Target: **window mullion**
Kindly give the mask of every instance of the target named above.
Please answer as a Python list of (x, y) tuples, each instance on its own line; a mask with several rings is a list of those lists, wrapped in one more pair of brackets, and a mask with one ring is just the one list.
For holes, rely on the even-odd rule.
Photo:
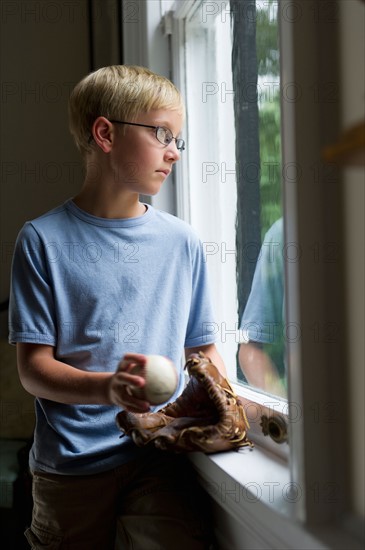
[[(173, 31), (171, 37), (171, 46), (172, 50), (171, 54), (172, 64), (171, 70), (172, 78), (175, 84), (181, 92), (186, 105), (186, 73), (185, 69), (186, 65), (185, 58), (185, 20), (172, 17), (172, 24)], [(190, 179), (188, 176), (189, 167), (188, 166), (188, 150), (182, 153), (180, 162), (175, 165), (176, 199), (176, 209), (177, 215), (189, 223), (191, 219), (190, 196), (191, 198)], [(187, 142), (187, 148), (189, 150), (188, 121), (189, 114), (187, 111), (182, 133)]]

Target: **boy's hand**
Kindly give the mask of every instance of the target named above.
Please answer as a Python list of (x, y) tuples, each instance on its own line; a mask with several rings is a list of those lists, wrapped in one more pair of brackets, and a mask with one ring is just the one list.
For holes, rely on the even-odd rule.
[(112, 403), (121, 407), (131, 412), (138, 413), (144, 413), (150, 411), (150, 406), (149, 402), (133, 396), (131, 392), (131, 387), (139, 388), (144, 386), (145, 380), (140, 376), (130, 374), (130, 371), (137, 365), (144, 365), (146, 362), (146, 355), (129, 353), (125, 355), (120, 362), (116, 371), (110, 380), (109, 391), (109, 395)]
[(237, 449), (246, 446), (253, 446), (247, 436), (249, 425), (243, 404), (235, 393), (228, 380), (221, 373), (208, 357), (201, 352), (190, 355), (185, 366), (189, 376), (189, 381), (182, 393), (174, 402), (168, 404), (157, 412), (145, 414), (134, 414), (127, 411), (122, 411), (117, 414), (117, 424), (123, 433), (132, 438), (135, 444), (141, 447), (152, 444), (158, 449), (165, 451), (184, 452), (200, 451), (206, 453), (212, 453)]

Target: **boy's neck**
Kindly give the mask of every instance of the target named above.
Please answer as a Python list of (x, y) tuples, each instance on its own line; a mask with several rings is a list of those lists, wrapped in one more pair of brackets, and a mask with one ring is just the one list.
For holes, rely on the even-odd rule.
[(131, 218), (142, 216), (146, 210), (145, 206), (139, 200), (139, 193), (125, 185), (116, 177), (115, 168), (112, 164), (113, 159), (98, 148), (96, 148), (86, 160), (86, 169), (85, 178), (81, 190), (73, 199), (77, 206), (92, 215), (102, 218), (116, 219)]
[(74, 203), (80, 208), (90, 214), (101, 218), (116, 219), (131, 218), (140, 216), (144, 214), (146, 210), (146, 206), (139, 201), (139, 196), (137, 193), (125, 195), (124, 193), (120, 193), (116, 196), (99, 189), (93, 190), (83, 187), (80, 192), (73, 199)]

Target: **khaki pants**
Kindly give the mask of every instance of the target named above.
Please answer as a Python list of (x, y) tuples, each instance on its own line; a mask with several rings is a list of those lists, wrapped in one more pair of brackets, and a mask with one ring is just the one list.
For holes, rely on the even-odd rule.
[(102, 474), (87, 476), (65, 476), (33, 472), (33, 497), (34, 503), (32, 524), (25, 534), (32, 549), (63, 550), (172, 550), (200, 550), (211, 548), (207, 527), (207, 518), (203, 518), (207, 508), (205, 500), (194, 479), (194, 471), (185, 458), (164, 452), (152, 451), (137, 460)]

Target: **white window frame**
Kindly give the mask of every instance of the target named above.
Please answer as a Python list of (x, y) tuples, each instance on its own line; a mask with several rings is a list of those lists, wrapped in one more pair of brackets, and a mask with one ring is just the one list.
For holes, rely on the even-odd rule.
[[(290, 435), (291, 470), (276, 452), (267, 452), (258, 445), (255, 450), (211, 456), (196, 454), (192, 459), (201, 475), (203, 483), (214, 499), (248, 528), (263, 533), (269, 528), (271, 539), (262, 534), (262, 548), (362, 548), (355, 535), (358, 526), (348, 507), (337, 501), (331, 506), (320, 495), (329, 479), (348, 498), (348, 491), (341, 476), (341, 468), (349, 467), (339, 441), (335, 441), (338, 434), (323, 422), (316, 423), (305, 408), (309, 402), (319, 407), (318, 412), (323, 414), (323, 407), (332, 403), (341, 403), (339, 384), (329, 388), (326, 376), (319, 376), (317, 386), (309, 386), (308, 381), (317, 375), (322, 366), (329, 372), (328, 362), (332, 359), (324, 342), (316, 342), (316, 346), (306, 333), (303, 337), (307, 347), (303, 346), (303, 340), (289, 346), (291, 376), (289, 380), (289, 401), (301, 408), (302, 413), (295, 423), (289, 423)], [(177, 59), (178, 48), (183, 46), (183, 17), (197, 0), (180, 0), (175, 5), (174, 17), (167, 11), (171, 6), (170, 0), (135, 0), (138, 16), (135, 26), (124, 23), (124, 63), (140, 63), (170, 77), (170, 46), (173, 41), (173, 79), (180, 89), (184, 81), (184, 68)], [(319, 36), (320, 21), (308, 15), (312, 3), (301, 0), (279, 0), (282, 12), (294, 14), (282, 22), (281, 34), (283, 71), (281, 78), (283, 85), (305, 81), (316, 82), (323, 60), (317, 48), (307, 48), (307, 36)], [(318, 153), (321, 149), (320, 133), (321, 113), (319, 104), (313, 114), (313, 102), (305, 99), (301, 102), (283, 101), (283, 161), (288, 165), (294, 161), (308, 171), (318, 160)], [(322, 328), (327, 321), (324, 297), (328, 296), (324, 268), (314, 276), (312, 262), (304, 259), (300, 264), (289, 264), (287, 272), (287, 291), (291, 297), (288, 307), (288, 322), (298, 322), (303, 329), (313, 322), (313, 312), (309, 300), (315, 305), (314, 319)], [(294, 184), (286, 187), (285, 195), (286, 237), (309, 249), (315, 242), (326, 243), (326, 234), (320, 221), (326, 214), (322, 208), (320, 186), (299, 187)], [(175, 212), (189, 220), (189, 191), (187, 181), (181, 186), (172, 181), (164, 196), (158, 198), (155, 204), (159, 207)], [(278, 483), (279, 489), (294, 481), (302, 492), (299, 498), (284, 498), (281, 490), (277, 499), (270, 490), (270, 483)], [(253, 479), (262, 488), (267, 486), (267, 493), (253, 503), (242, 498), (242, 488), (255, 499), (255, 492), (248, 488)], [(183, 177), (188, 159), (186, 154), (176, 171), (176, 181)], [(258, 394), (247, 388), (243, 393), (254, 403)], [(319, 491), (317, 505), (313, 506), (310, 497), (317, 486)], [(311, 456), (310, 448), (322, 451)], [(237, 386), (236, 390), (242, 395), (242, 386)], [(312, 172), (308, 177), (309, 182), (313, 180)], [(313, 223), (308, 227), (308, 216)], [(228, 488), (223, 496), (222, 487)]]

